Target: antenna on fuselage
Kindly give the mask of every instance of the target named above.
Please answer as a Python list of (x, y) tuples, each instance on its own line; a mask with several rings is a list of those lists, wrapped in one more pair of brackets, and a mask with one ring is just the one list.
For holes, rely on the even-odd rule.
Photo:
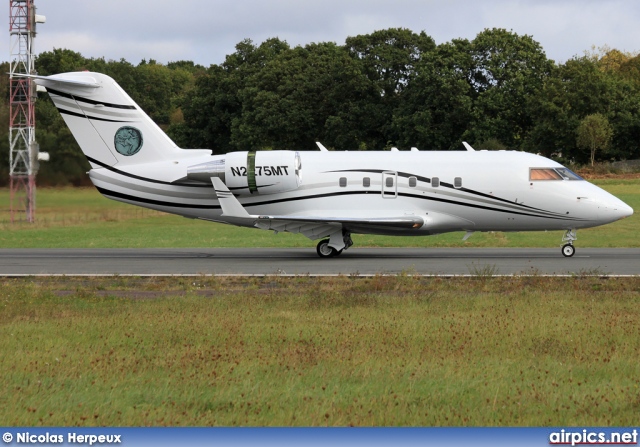
[(463, 141), (462, 143), (468, 152), (469, 151), (475, 151), (475, 150), (472, 146), (467, 143), (468, 142)]
[(319, 142), (316, 142), (316, 144), (320, 150), (320, 151), (325, 152), (329, 150), (323, 145)]

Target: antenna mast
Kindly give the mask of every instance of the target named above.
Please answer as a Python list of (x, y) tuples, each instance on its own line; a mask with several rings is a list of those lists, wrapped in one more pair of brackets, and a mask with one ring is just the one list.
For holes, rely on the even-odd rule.
[(9, 120), (10, 170), (10, 198), (11, 220), (14, 221), (16, 212), (25, 212), (25, 221), (34, 222), (36, 205), (35, 198), (36, 186), (35, 179), (39, 165), (39, 159), (48, 159), (48, 154), (40, 154), (35, 138), (35, 115), (36, 87), (30, 78), (19, 76), (36, 74), (34, 66), (35, 58), (33, 51), (33, 44), (36, 34), (36, 23), (44, 23), (47, 18), (35, 14), (36, 10), (33, 0), (10, 0), (10, 20), (9, 29), (11, 41), (10, 48), (10, 116)]

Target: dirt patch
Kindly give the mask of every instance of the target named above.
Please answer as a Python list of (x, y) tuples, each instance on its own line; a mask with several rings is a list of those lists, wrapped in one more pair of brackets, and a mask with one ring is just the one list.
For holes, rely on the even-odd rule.
[[(102, 297), (111, 297), (133, 299), (151, 299), (162, 298), (167, 296), (180, 297), (187, 295), (186, 291), (175, 290), (171, 291), (154, 291), (132, 290), (102, 290), (92, 292), (95, 296)], [(221, 294), (219, 291), (213, 290), (199, 290), (190, 292), (189, 293), (204, 297), (214, 297)], [(78, 291), (68, 290), (59, 290), (54, 292), (55, 295), (60, 297), (73, 296), (77, 295)]]
[(597, 173), (593, 173), (586, 171), (578, 171), (578, 174), (587, 180), (610, 179), (640, 179), (640, 173), (616, 173), (618, 174), (610, 173), (605, 174)]

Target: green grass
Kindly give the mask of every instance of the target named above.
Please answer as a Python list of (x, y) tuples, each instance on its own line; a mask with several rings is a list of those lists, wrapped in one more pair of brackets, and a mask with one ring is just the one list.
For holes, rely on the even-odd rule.
[[(0, 203), (6, 203), (6, 209), (0, 215), (0, 248), (73, 248), (92, 247), (97, 248), (180, 247), (312, 247), (316, 244), (303, 236), (284, 233), (275, 235), (271, 232), (192, 220), (160, 213), (109, 200), (103, 197), (93, 188), (43, 189), (38, 189), (36, 224), (30, 224), (23, 222), (11, 223), (8, 211), (9, 199), (8, 190), (0, 190)], [(463, 233), (452, 233), (428, 237), (392, 237), (361, 235), (353, 235), (357, 247), (373, 246), (378, 247), (557, 247), (561, 244), (562, 232), (551, 232), (502, 233), (498, 232), (474, 234), (467, 242), (462, 242)], [(640, 247), (640, 214), (636, 213), (631, 217), (609, 225), (579, 231), (577, 245), (581, 247)], [(615, 179), (593, 180), (593, 182), (619, 197), (635, 209), (640, 211), (640, 180)]]
[(350, 426), (636, 426), (640, 407), (640, 278), (487, 278), (449, 279), (383, 276), (370, 278), (199, 278), (5, 279), (0, 281), (0, 369), (3, 373), (3, 390), (0, 394), (0, 426), (143, 426), (147, 425), (208, 426)]

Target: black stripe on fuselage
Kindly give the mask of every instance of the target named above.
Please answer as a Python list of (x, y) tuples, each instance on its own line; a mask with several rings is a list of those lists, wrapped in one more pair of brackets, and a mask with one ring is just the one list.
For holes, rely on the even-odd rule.
[[(152, 183), (168, 185), (173, 186), (179, 186), (186, 187), (199, 188), (210, 187), (211, 185), (203, 183), (193, 184), (195, 183), (168, 182), (144, 177), (122, 171), (86, 155), (87, 160), (92, 163), (96, 164), (106, 169), (121, 175), (139, 180), (146, 181)], [(248, 185), (247, 187), (229, 188), (231, 191), (248, 189)], [(259, 188), (271, 187), (275, 185), (260, 185)]]
[[(433, 201), (459, 206), (517, 215), (547, 219), (570, 221), (584, 221), (585, 219), (578, 218), (538, 215), (529, 213), (516, 211), (499, 209), (482, 205), (459, 202), (454, 200), (417, 195), (405, 193), (399, 193), (398, 195), (404, 197)], [(97, 187), (100, 192), (105, 195), (135, 202), (178, 208), (199, 209), (219, 209), (222, 207), (215, 205), (202, 205), (167, 202), (144, 198), (111, 191), (105, 188)], [(345, 191), (312, 195), (301, 197), (294, 197), (267, 201), (252, 203), (245, 203), (241, 205), (246, 208), (250, 207), (270, 205), (288, 202), (352, 195), (363, 195), (370, 194), (370, 191)]]
[(82, 113), (73, 112), (65, 109), (59, 108), (57, 108), (60, 113), (72, 116), (80, 117), (85, 119), (102, 121), (109, 122), (122, 123), (131, 122), (129, 121), (113, 120), (109, 119), (96, 117), (94, 116), (86, 115)]
[[(520, 211), (506, 210), (483, 205), (466, 203), (444, 198), (428, 197), (407, 193), (399, 192), (399, 196), (446, 203), (473, 208), (505, 213), (509, 214), (569, 221), (584, 221), (585, 219), (560, 216), (533, 214), (537, 209), (529, 207), (531, 211), (526, 210)], [(244, 207), (262, 206), (301, 200), (308, 200), (320, 198), (334, 197), (346, 195), (364, 195), (374, 193), (373, 191), (343, 191), (341, 192), (327, 193), (298, 197), (294, 197), (243, 204)], [(92, 158), (87, 156), (89, 161), (121, 175), (151, 183), (178, 186), (202, 188), (206, 186), (189, 184), (173, 183), (147, 178), (122, 171)], [(156, 204), (180, 208), (184, 204), (168, 202), (162, 202), (131, 196), (127, 196), (127, 200), (136, 201), (143, 203)], [(219, 207), (214, 207), (194, 205), (184, 205), (184, 207), (190, 208), (213, 209), (219, 209)], [(369, 170), (365, 172), (377, 172), (379, 171)], [(120, 193), (114, 193), (110, 195), (120, 194), (121, 196), (125, 195)], [(539, 210), (543, 212), (550, 213), (544, 210)], [(511, 205), (515, 203), (507, 201)]]
[[(438, 202), (467, 207), (511, 214), (531, 217), (546, 218), (557, 220), (583, 221), (585, 219), (560, 216), (552, 216), (536, 214), (532, 214), (532, 212), (506, 210), (483, 205), (461, 202), (449, 199), (439, 198), (399, 192), (397, 196)], [(329, 193), (300, 197), (295, 197), (261, 202), (257, 203), (243, 204), (244, 207), (268, 205), (299, 200), (305, 200), (347, 195), (364, 195), (371, 194), (373, 191), (344, 191), (346, 192)]]
[(89, 104), (96, 105), (102, 105), (106, 107), (120, 109), (137, 110), (135, 106), (131, 105), (127, 105), (108, 103), (103, 101), (99, 101), (90, 99), (67, 93), (58, 90), (47, 88), (47, 92), (63, 97), (71, 99), (77, 101)]
[(174, 183), (153, 179), (140, 176), (126, 172), (122, 171), (86, 155), (87, 160), (91, 163), (98, 165), (108, 170), (127, 177), (148, 182), (158, 184), (173, 186), (189, 187), (202, 188), (208, 186), (205, 184), (201, 184), (201, 185), (189, 183)]
[(150, 205), (162, 206), (175, 208), (198, 209), (221, 209), (220, 205), (209, 205), (191, 204), (168, 202), (138, 197), (118, 192), (116, 192), (96, 186), (97, 190), (102, 194), (106, 196)]
[(588, 220), (586, 219), (569, 217), (552, 215), (536, 214), (532, 214), (533, 212), (506, 210), (483, 205), (460, 202), (454, 200), (434, 197), (426, 197), (419, 195), (404, 193), (398, 193), (399, 196), (422, 199), (456, 205), (492, 211), (524, 216), (558, 220), (581, 221)]

